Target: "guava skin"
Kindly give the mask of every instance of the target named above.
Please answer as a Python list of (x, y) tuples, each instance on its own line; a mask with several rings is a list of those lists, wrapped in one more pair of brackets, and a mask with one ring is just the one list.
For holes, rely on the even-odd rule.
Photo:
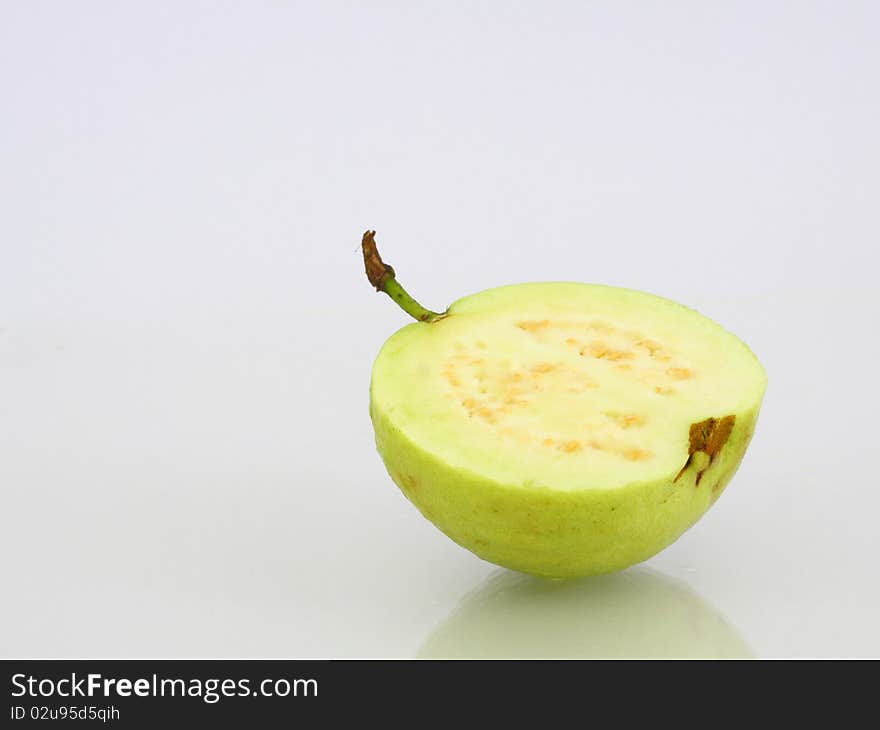
[[(488, 562), (524, 573), (558, 580), (614, 572), (646, 560), (672, 543), (698, 520), (719, 497), (739, 467), (754, 432), (766, 382), (762, 367), (741, 341), (693, 311), (651, 295), (612, 288), (565, 283), (517, 285), (475, 294), (450, 306), (445, 321), (413, 323), (392, 336), (377, 358), (370, 387), (370, 409), (377, 449), (391, 478), (422, 514), (452, 540)], [(593, 483), (580, 471), (552, 487), (520, 475), (519, 456), (513, 451), (505, 463), (511, 468), (493, 474), (480, 455), (465, 462), (447, 448), (445, 459), (423, 431), (420, 440), (400, 427), (402, 402), (389, 399), (389, 383), (397, 383), (394, 369), (389, 367), (405, 348), (422, 347), (452, 323), (451, 319), (500, 306), (508, 307), (528, 297), (569, 302), (574, 296), (598, 297), (629, 302), (643, 296), (649, 307), (660, 308), (670, 316), (700, 320), (697, 333), (709, 327), (721, 332), (723, 357), (732, 357), (735, 349), (747, 372), (739, 393), (737, 383), (725, 380), (713, 407), (724, 404), (724, 411), (702, 413), (703, 399), (689, 405), (701, 416), (683, 424), (680, 431), (659, 431), (659, 438), (670, 447), (675, 464), (664, 461), (663, 466), (613, 484)], [(412, 397), (434, 387), (428, 376)], [(604, 366), (622, 367), (602, 359), (604, 352), (594, 355)]]
[(503, 485), (449, 466), (416, 446), (371, 404), (377, 448), (390, 476), (408, 499), (449, 538), (486, 561), (527, 574), (558, 579), (610, 573), (649, 559), (676, 540), (708, 510), (724, 489), (740, 465), (754, 429), (758, 411), (736, 414), (736, 424), (730, 437), (712, 465), (703, 474), (698, 486), (695, 471), (686, 472), (675, 482), (675, 472), (663, 480), (639, 483), (616, 489), (560, 491), (547, 488)]

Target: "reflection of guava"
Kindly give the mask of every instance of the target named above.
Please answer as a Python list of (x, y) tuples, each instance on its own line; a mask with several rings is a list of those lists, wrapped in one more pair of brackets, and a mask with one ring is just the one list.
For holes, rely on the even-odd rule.
[(423, 658), (748, 658), (753, 654), (734, 628), (712, 607), (683, 584), (655, 571), (639, 567), (613, 574), (570, 581), (552, 581), (504, 571), (495, 573), (483, 586), (465, 597), (450, 617), (429, 636), (417, 655)]
[(738, 467), (752, 435), (766, 384), (763, 368), (740, 340), (697, 312), (653, 295), (618, 288), (574, 283), (538, 283), (500, 287), (458, 300), (442, 315), (425, 310), (406, 294), (377, 253), (371, 231), (364, 236), (364, 255), (369, 279), (419, 321), (400, 329), (383, 345), (372, 370), (370, 410), (378, 449), (393, 480), (422, 513), (449, 537), (488, 561), (523, 572), (551, 577), (570, 577), (609, 572), (643, 561), (674, 541), (714, 503)]

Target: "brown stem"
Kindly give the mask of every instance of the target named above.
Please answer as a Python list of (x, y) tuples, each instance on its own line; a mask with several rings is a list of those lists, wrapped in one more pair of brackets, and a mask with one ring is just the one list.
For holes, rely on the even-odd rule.
[(389, 296), (408, 314), (418, 321), (427, 322), (434, 322), (447, 316), (446, 312), (438, 313), (428, 310), (422, 306), (406, 292), (396, 279), (394, 269), (382, 260), (375, 242), (375, 231), (367, 229), (362, 238), (362, 248), (366, 274), (368, 279), (377, 291), (384, 292)]

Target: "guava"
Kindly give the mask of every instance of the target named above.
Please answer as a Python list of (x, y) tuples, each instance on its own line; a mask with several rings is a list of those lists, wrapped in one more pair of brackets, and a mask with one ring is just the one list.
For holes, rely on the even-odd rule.
[(571, 282), (529, 283), (497, 287), (457, 300), (443, 313), (428, 311), (408, 295), (376, 249), (374, 230), (361, 239), (367, 276), (376, 289), (386, 293), (417, 320), (394, 333), (382, 347), (373, 365), (370, 387), (370, 412), (377, 448), (390, 477), (418, 510), (452, 540), (491, 563), (536, 576), (565, 578), (613, 572), (644, 561), (675, 541), (718, 499), (739, 466), (753, 434), (766, 386), (766, 372), (744, 342), (698, 312), (657, 295), (615, 287)]

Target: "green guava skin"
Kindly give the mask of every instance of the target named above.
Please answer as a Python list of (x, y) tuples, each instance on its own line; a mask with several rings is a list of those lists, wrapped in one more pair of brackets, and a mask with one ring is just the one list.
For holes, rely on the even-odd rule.
[[(759, 396), (753, 408), (718, 415), (735, 415), (735, 426), (723, 446), (699, 478), (698, 469), (673, 470), (661, 477), (608, 489), (556, 489), (539, 485), (505, 484), (448, 463), (416, 444), (394, 424), (375, 397), (371, 383), (370, 415), (374, 428), (377, 449), (391, 478), (417, 509), (449, 538), (488, 562), (524, 573), (558, 580), (614, 572), (646, 560), (671, 544), (698, 520), (720, 496), (739, 467), (754, 432), (760, 404)], [(675, 435), (682, 443), (682, 464), (687, 457), (687, 432)], [(432, 326), (421, 323), (409, 327)]]
[(738, 468), (753, 433), (757, 412), (738, 413), (733, 433), (711, 467), (704, 472), (698, 486), (694, 475), (686, 473), (676, 482), (674, 473), (659, 481), (637, 483), (611, 490), (560, 491), (539, 487), (508, 486), (451, 467), (414, 445), (375, 408), (370, 408), (378, 449), (390, 477), (418, 510), (452, 540), (488, 562), (521, 572), (549, 578), (569, 578), (613, 572), (644, 561), (671, 544), (703, 515), (724, 490)]

